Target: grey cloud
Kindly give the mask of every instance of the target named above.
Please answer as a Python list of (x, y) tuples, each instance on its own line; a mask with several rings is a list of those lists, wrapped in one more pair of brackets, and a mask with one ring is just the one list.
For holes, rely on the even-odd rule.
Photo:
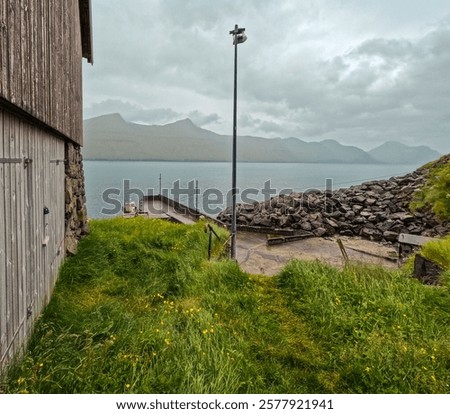
[(261, 135), (266, 136), (268, 135), (272, 137), (277, 136), (283, 136), (289, 128), (288, 128), (280, 123), (284, 121), (277, 122), (263, 119), (249, 115), (244, 114), (238, 118), (239, 127), (247, 128), (251, 129), (255, 131), (252, 135)]
[[(358, 144), (362, 139), (379, 140), (394, 139), (434, 146), (441, 150), (448, 147), (449, 124), (445, 120), (450, 101), (450, 86), (445, 77), (450, 63), (450, 32), (448, 26), (438, 27), (418, 40), (392, 40), (374, 39), (364, 42), (345, 55), (333, 58), (323, 66), (321, 73), (322, 80), (321, 95), (315, 95), (308, 105), (322, 125), (327, 125), (328, 131), (319, 130), (321, 137), (334, 137), (339, 139), (343, 136), (353, 144)], [(312, 134), (315, 128), (313, 124), (313, 128), (306, 131)]]
[(196, 110), (191, 112), (190, 113), (189, 111), (188, 116), (196, 125), (201, 127), (220, 122), (220, 119), (219, 115), (215, 113), (211, 114), (203, 114)]
[[(432, 146), (442, 151), (448, 151), (450, 88), (447, 74), (450, 63), (450, 18), (430, 27), (426, 34), (397, 35), (393, 26), (391, 35), (384, 34), (395, 19), (405, 25), (411, 20), (421, 22), (419, 0), (414, 0), (410, 9), (401, 10), (389, 1), (367, 3), (351, 0), (333, 3), (321, 0), (307, 2), (259, 0), (214, 2), (203, 0), (192, 2), (177, 0), (136, 0), (132, 1), (94, 1), (94, 36), (96, 56), (95, 66), (85, 69), (86, 114), (92, 114), (107, 109), (111, 112), (123, 112), (126, 119), (142, 122), (168, 122), (188, 116), (197, 124), (224, 134), (231, 130), (233, 50), (228, 32), (237, 22), (247, 28), (249, 40), (239, 47), (239, 129), (248, 134), (276, 136), (298, 136), (304, 140), (335, 139), (345, 144), (373, 146), (389, 139)], [(388, 22), (373, 19), (371, 12), (381, 17), (386, 10), (392, 10)], [(448, 3), (439, 0), (439, 10), (449, 10)], [(431, 18), (440, 13), (428, 9), (424, 13)]]
[(103, 101), (92, 104), (90, 107), (85, 108), (84, 113), (84, 117), (85, 119), (105, 114), (114, 113), (118, 112), (122, 115), (124, 119), (130, 122), (136, 122), (152, 124), (154, 123), (159, 124), (167, 123), (181, 119), (184, 115), (167, 108), (157, 108), (147, 109), (131, 103), (115, 99), (108, 99)]
[(220, 117), (217, 113), (205, 114), (197, 110), (187, 113), (176, 112), (169, 108), (146, 108), (129, 102), (116, 99), (108, 99), (103, 101), (95, 103), (84, 109), (84, 118), (86, 119), (110, 113), (120, 113), (126, 121), (147, 124), (165, 124), (189, 117), (195, 124), (201, 127), (213, 124), (220, 123)]
[(414, 53), (414, 47), (411, 41), (404, 39), (384, 39), (370, 39), (365, 41), (351, 52), (350, 55), (359, 56), (379, 56), (385, 59), (403, 59), (411, 57)]

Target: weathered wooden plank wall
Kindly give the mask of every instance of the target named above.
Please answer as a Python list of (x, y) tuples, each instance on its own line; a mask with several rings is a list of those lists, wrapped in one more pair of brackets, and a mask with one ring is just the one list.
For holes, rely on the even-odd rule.
[[(66, 140), (82, 145), (82, 55), (92, 62), (90, 0), (0, 0), (0, 371), (26, 341), (34, 320), (39, 314), (51, 295), (64, 254), (65, 212), (65, 170), (64, 161)], [(46, 206), (50, 214), (43, 214)]]
[[(64, 254), (64, 204), (65, 200), (64, 141), (37, 128), (0, 109), (0, 134), (3, 138), (0, 145), (0, 229), (0, 367), (4, 365), (20, 348), (24, 343), (35, 319), (39, 314), (51, 295)], [(44, 207), (49, 209), (49, 214), (44, 214)]]
[[(7, 348), (7, 343), (6, 314), (6, 268), (7, 264), (6, 257), (6, 237), (7, 233), (6, 224), (6, 198), (5, 196), (9, 191), (6, 186), (7, 181), (7, 175), (5, 174), (6, 168), (4, 163), (0, 163), (0, 190), (0, 215), (0, 291), (0, 347), (1, 351), (0, 354), (3, 354), (3, 350)], [(0, 135), (2, 134), (5, 128), (3, 115), (0, 111)], [(4, 142), (3, 139), (0, 143), (0, 159), (4, 157)]]
[(79, 0), (41, 0), (0, 0), (0, 96), (43, 122), (77, 143), (82, 145), (82, 55)]

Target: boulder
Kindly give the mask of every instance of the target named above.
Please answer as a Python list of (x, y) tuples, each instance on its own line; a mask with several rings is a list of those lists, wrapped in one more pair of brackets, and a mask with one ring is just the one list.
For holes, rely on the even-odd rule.
[(382, 234), (379, 230), (372, 228), (367, 227), (363, 227), (360, 233), (361, 236), (365, 238), (367, 238), (371, 240), (378, 241), (382, 239)]
[(355, 203), (360, 204), (364, 204), (366, 200), (365, 196), (359, 195), (355, 197), (354, 196), (353, 200)]
[(311, 225), (314, 229), (318, 229), (318, 228), (322, 227), (322, 221), (319, 221), (315, 220), (317, 221), (313, 221), (312, 220)]
[(419, 254), (416, 254), (414, 262), (414, 276), (418, 279), (423, 283), (429, 285), (435, 285), (439, 284), (440, 276), (443, 271), (441, 267), (435, 263), (425, 258)]
[(287, 227), (289, 223), (289, 219), (288, 216), (283, 216), (281, 217), (280, 218), (278, 224), (281, 228), (283, 228)]
[(312, 231), (313, 228), (310, 222), (305, 222), (307, 221), (300, 223), (300, 228), (305, 231)]
[(273, 223), (272, 222), (269, 217), (265, 216), (261, 218), (260, 223), (259, 225), (265, 227), (271, 227)]
[(397, 242), (398, 238), (398, 233), (392, 231), (387, 230), (383, 232), (383, 237), (385, 240), (393, 243)]
[(324, 223), (329, 226), (336, 229), (340, 227), (339, 226), (336, 221), (333, 220), (328, 218), (324, 218), (323, 223)]
[(317, 228), (313, 231), (313, 234), (317, 237), (321, 237), (325, 235), (326, 235), (327, 231), (325, 228), (321, 227)]

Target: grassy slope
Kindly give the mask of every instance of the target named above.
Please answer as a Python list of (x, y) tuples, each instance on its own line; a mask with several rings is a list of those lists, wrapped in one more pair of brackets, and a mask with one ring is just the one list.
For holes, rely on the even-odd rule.
[(426, 175), (427, 180), (424, 186), (416, 194), (410, 205), (411, 210), (431, 209), (439, 219), (446, 221), (450, 221), (450, 153), (433, 162), (429, 163), (420, 168), (428, 172)]
[[(115, 219), (92, 222), (92, 232), (80, 245), (78, 254), (65, 263), (52, 300), (39, 321), (25, 357), (11, 369), (3, 387), (8, 392), (71, 393), (309, 393), (336, 392), (449, 392), (450, 352), (450, 306), (448, 285), (438, 288), (426, 287), (402, 273), (362, 267), (349, 268), (341, 271), (316, 263), (291, 262), (278, 277), (269, 278), (247, 275), (230, 261), (207, 261), (207, 238), (202, 225), (188, 226), (141, 219)], [(215, 242), (215, 257), (221, 253), (222, 243)]]

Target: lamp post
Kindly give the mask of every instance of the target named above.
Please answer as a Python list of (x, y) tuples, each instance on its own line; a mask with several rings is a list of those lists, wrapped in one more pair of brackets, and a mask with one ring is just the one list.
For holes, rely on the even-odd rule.
[(236, 205), (237, 188), (236, 177), (237, 155), (237, 82), (237, 45), (246, 41), (247, 37), (245, 34), (245, 28), (239, 28), (236, 23), (234, 30), (229, 32), (233, 37), (233, 45), (235, 46), (234, 57), (234, 92), (233, 115), (233, 132), (232, 155), (232, 211), (231, 234), (231, 259), (236, 260)]

